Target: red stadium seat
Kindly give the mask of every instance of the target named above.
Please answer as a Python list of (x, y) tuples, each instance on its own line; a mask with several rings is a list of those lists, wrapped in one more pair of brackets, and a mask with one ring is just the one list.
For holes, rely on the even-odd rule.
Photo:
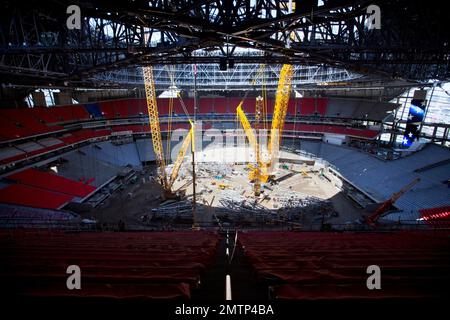
[[(450, 260), (447, 253), (450, 248), (450, 240), (445, 233), (421, 232), (373, 233), (358, 233), (280, 232), (240, 232), (238, 238), (245, 254), (256, 271), (257, 280), (271, 285), (274, 299), (326, 300), (339, 299), (381, 299), (437, 297), (446, 292), (445, 285), (450, 279), (447, 271), (450, 266)], [(366, 268), (370, 265), (379, 265), (382, 271), (383, 290), (368, 290), (365, 285), (367, 277)]]
[[(203, 272), (211, 263), (218, 245), (218, 235), (210, 232), (180, 232), (86, 233), (65, 233), (56, 231), (40, 233), (32, 230), (12, 232), (0, 231), (0, 244), (3, 250), (2, 259), (3, 263), (0, 269), (0, 279), (5, 287), (15, 287), (11, 292), (21, 297), (73, 297), (91, 299), (190, 299), (191, 290), (197, 287)], [(83, 279), (82, 290), (67, 290), (65, 285), (67, 277), (66, 268), (73, 263), (79, 265), (82, 271)]]
[(101, 111), (104, 118), (109, 119), (113, 119), (118, 117), (116, 113), (116, 111), (114, 107), (114, 102), (112, 101), (108, 101), (104, 102), (98, 103)]
[(30, 168), (8, 176), (8, 179), (14, 180), (21, 184), (39, 188), (55, 192), (62, 193), (74, 196), (80, 197), (84, 197), (86, 196), (95, 190), (95, 187), (81, 183), (62, 177), (56, 175), (48, 172), (45, 172)]
[(74, 196), (72, 195), (58, 193), (38, 188), (20, 184), (12, 184), (5, 188), (1, 189), (0, 194), (0, 202), (5, 203), (11, 204), (15, 204), (39, 208), (56, 209), (61, 207), (72, 200)]

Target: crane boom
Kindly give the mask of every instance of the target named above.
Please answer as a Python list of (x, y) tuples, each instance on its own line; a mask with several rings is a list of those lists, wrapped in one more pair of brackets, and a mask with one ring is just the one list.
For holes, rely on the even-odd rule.
[(144, 83), (146, 95), (148, 115), (153, 147), (156, 157), (157, 164), (159, 168), (159, 172), (161, 183), (165, 192), (166, 196), (173, 196), (171, 189), (177, 177), (186, 152), (191, 141), (193, 141), (194, 131), (194, 126), (192, 122), (190, 130), (188, 134), (185, 138), (180, 149), (176, 160), (175, 160), (173, 169), (169, 180), (166, 170), (166, 162), (164, 156), (164, 152), (162, 140), (162, 136), (160, 126), (159, 115), (157, 107), (156, 93), (152, 67), (150, 65), (143, 68)]
[(268, 148), (268, 152), (270, 156), (270, 161), (271, 165), (275, 165), (275, 160), (278, 155), (279, 144), (281, 140), (283, 128), (284, 128), (285, 119), (287, 112), (294, 70), (293, 65), (285, 64), (281, 69), (280, 76), (276, 93), (276, 97), (271, 128), (269, 141)]
[[(254, 180), (259, 177), (260, 182), (267, 182), (272, 172), (278, 156), (279, 144), (281, 139), (288, 107), (289, 98), (294, 70), (293, 66), (284, 64), (280, 72), (280, 76), (276, 94), (276, 98), (268, 147), (269, 161), (265, 162), (261, 161), (260, 155), (259, 145), (252, 128), (242, 108), (243, 101), (241, 101), (236, 110), (239, 119), (251, 146), (256, 150), (257, 164), (258, 168), (253, 168), (249, 175), (250, 180)], [(254, 190), (257, 191), (258, 187), (257, 185)]]
[[(256, 162), (257, 166), (254, 171), (255, 176), (254, 183), (254, 190), (255, 196), (259, 196), (260, 195), (261, 187), (261, 168), (260, 164), (261, 162), (259, 142), (257, 138), (256, 140), (255, 151)], [(257, 128), (258, 130), (259, 128), (259, 124), (262, 111), (263, 107), (263, 97), (260, 96), (256, 98), (255, 111), (255, 124)]]
[(238, 106), (236, 110), (239, 119), (248, 139), (250, 144), (253, 148), (255, 148), (257, 143), (256, 137), (249, 121), (245, 114), (245, 113), (242, 108), (243, 101), (241, 101)]
[(167, 178), (166, 169), (166, 165), (164, 157), (164, 153), (162, 139), (160, 127), (159, 116), (157, 106), (155, 85), (153, 75), (153, 71), (151, 66), (143, 67), (144, 84), (145, 88), (149, 121), (151, 132), (152, 141), (157, 163), (160, 170), (160, 176), (163, 186), (165, 190), (169, 189), (169, 183)]
[(191, 124), (191, 129), (190, 129), (188, 134), (187, 135), (184, 139), (181, 147), (178, 153), (177, 159), (175, 161), (173, 169), (170, 177), (169, 184), (169, 188), (171, 188), (177, 177), (182, 164), (186, 153), (190, 143), (194, 138), (194, 127), (192, 123)]
[(391, 206), (393, 204), (403, 195), (411, 189), (418, 183), (422, 180), (418, 177), (417, 178), (402, 188), (402, 189), (395, 193), (388, 199), (379, 206), (366, 220), (367, 223), (371, 225), (375, 225), (380, 216), (384, 214)]
[(246, 115), (242, 108), (242, 100), (236, 109), (238, 117), (246, 135), (251, 147), (255, 150), (257, 162), (257, 167), (251, 167), (251, 170), (249, 174), (249, 179), (252, 180), (259, 178), (260, 182), (267, 182), (269, 176), (267, 173), (267, 164), (261, 161), (260, 157), (260, 153), (259, 144), (256, 137), (253, 129)]

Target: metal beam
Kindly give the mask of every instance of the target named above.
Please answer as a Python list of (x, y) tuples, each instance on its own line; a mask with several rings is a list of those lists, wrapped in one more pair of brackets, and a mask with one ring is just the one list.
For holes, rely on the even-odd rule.
[[(1, 13), (0, 32), (0, 79), (2, 83), (25, 84), (39, 79), (44, 83), (84, 82), (89, 84), (95, 74), (141, 65), (178, 64), (217, 64), (222, 58), (233, 59), (235, 63), (327, 65), (364, 74), (374, 74), (381, 78), (402, 78), (408, 80), (450, 79), (450, 38), (447, 31), (445, 11), (440, 9), (439, 3), (424, 6), (408, 0), (378, 0), (370, 1), (324, 0), (320, 7), (317, 1), (295, 1), (296, 8), (290, 14), (285, 0), (232, 1), (224, 0), (196, 1), (125, 0), (118, 3), (104, 0), (98, 1), (80, 1), (58, 0), (43, 1), (7, 0)], [(81, 30), (67, 30), (66, 25), (66, 7), (75, 3), (80, 6), (83, 17)], [(367, 16), (366, 8), (369, 3), (381, 6), (382, 26), (380, 30), (369, 30), (365, 25)], [(258, 49), (249, 54), (244, 54), (247, 49)], [(289, 37), (290, 47), (285, 46)], [(205, 50), (203, 55), (198, 50)]]

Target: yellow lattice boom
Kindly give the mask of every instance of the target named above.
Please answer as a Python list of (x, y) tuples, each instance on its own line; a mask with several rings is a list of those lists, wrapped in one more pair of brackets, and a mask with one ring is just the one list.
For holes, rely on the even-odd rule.
[[(160, 177), (163, 187), (167, 194), (171, 195), (171, 188), (176, 179), (188, 148), (191, 142), (194, 151), (194, 126), (191, 121), (191, 128), (188, 134), (185, 138), (179, 151), (176, 159), (169, 180), (166, 171), (166, 163), (165, 159), (160, 126), (159, 115), (157, 107), (156, 93), (152, 67), (150, 65), (143, 68), (144, 83), (146, 95), (147, 105), (152, 141), (157, 163), (160, 171)], [(171, 128), (170, 122), (168, 127)], [(168, 143), (168, 150), (170, 145)]]
[(284, 64), (280, 72), (280, 76), (278, 85), (276, 93), (276, 97), (271, 128), (268, 149), (269, 154), (271, 157), (271, 163), (277, 155), (284, 125), (287, 111), (290, 93), (291, 89), (292, 79), (294, 70), (292, 65)]
[(168, 190), (169, 188), (166, 171), (166, 166), (164, 158), (164, 153), (162, 140), (160, 127), (159, 116), (157, 106), (155, 85), (153, 75), (153, 71), (151, 66), (143, 67), (144, 84), (145, 88), (149, 121), (153, 146), (156, 157), (156, 160), (160, 170), (160, 176), (165, 190)]
[(250, 123), (243, 110), (242, 107), (243, 102), (241, 102), (236, 109), (238, 118), (243, 128), (251, 147), (255, 150), (255, 155), (257, 159), (257, 167), (252, 167), (249, 173), (249, 179), (254, 180), (258, 178), (262, 182), (267, 182), (268, 178), (267, 169), (267, 165), (261, 161), (260, 156), (260, 151), (259, 144)]
[[(255, 152), (256, 162), (257, 166), (254, 171), (254, 192), (256, 196), (260, 196), (261, 184), (261, 167), (260, 165), (261, 161), (260, 152), (259, 139), (256, 139)], [(263, 97), (260, 96), (256, 98), (255, 109), (255, 124), (257, 128), (257, 130), (260, 130), (259, 126), (262, 113), (263, 109)]]
[(194, 127), (192, 123), (191, 124), (191, 128), (188, 133), (187, 135), (184, 139), (181, 147), (178, 153), (177, 159), (175, 160), (173, 169), (170, 178), (169, 184), (169, 188), (171, 188), (177, 177), (185, 156), (188, 148), (190, 144), (194, 139)]
[[(265, 162), (261, 161), (259, 144), (256, 138), (253, 130), (242, 108), (242, 101), (237, 108), (237, 115), (245, 132), (250, 144), (256, 150), (257, 163), (257, 167), (253, 167), (250, 171), (249, 176), (250, 180), (254, 180), (258, 178), (260, 182), (267, 182), (272, 172), (278, 156), (278, 151), (287, 112), (288, 105), (292, 81), (294, 70), (292, 65), (283, 65), (280, 74), (279, 82), (277, 88), (275, 104), (268, 146), (269, 161)], [(261, 104), (257, 100), (256, 113), (261, 109)], [(257, 120), (259, 120), (259, 116), (257, 113), (255, 116)]]

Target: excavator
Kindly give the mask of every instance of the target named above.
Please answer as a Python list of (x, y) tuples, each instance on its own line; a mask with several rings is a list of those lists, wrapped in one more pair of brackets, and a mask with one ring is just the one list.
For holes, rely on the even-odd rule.
[(371, 226), (376, 226), (378, 220), (383, 214), (387, 212), (392, 205), (403, 195), (410, 190), (418, 183), (422, 180), (418, 177), (405, 186), (400, 190), (392, 195), (390, 198), (385, 201), (369, 216), (365, 219), (366, 224), (367, 224)]
[[(260, 147), (258, 140), (245, 113), (242, 108), (243, 99), (239, 104), (236, 110), (237, 115), (248, 139), (251, 146), (255, 151), (256, 161), (256, 166), (250, 166), (249, 179), (255, 182), (254, 189), (255, 196), (259, 196), (261, 183), (266, 183), (269, 179), (273, 178), (273, 171), (276, 164), (276, 160), (278, 156), (279, 145), (282, 137), (282, 133), (286, 116), (291, 89), (294, 70), (292, 65), (285, 64), (281, 69), (280, 76), (277, 89), (274, 109), (272, 121), (267, 150), (268, 155), (267, 160), (262, 159)], [(262, 103), (257, 100), (256, 110), (258, 113), (258, 105)]]
[(164, 156), (162, 137), (160, 126), (159, 115), (157, 105), (155, 85), (153, 74), (152, 66), (143, 67), (144, 82), (146, 95), (147, 105), (153, 148), (156, 156), (156, 160), (158, 167), (160, 182), (164, 190), (163, 198), (166, 199), (176, 198), (176, 193), (172, 191), (172, 187), (177, 178), (180, 169), (190, 144), (193, 151), (195, 149), (194, 142), (194, 126), (193, 121), (189, 120), (191, 126), (189, 132), (183, 141), (172, 169), (170, 176), (167, 174), (166, 160)]

